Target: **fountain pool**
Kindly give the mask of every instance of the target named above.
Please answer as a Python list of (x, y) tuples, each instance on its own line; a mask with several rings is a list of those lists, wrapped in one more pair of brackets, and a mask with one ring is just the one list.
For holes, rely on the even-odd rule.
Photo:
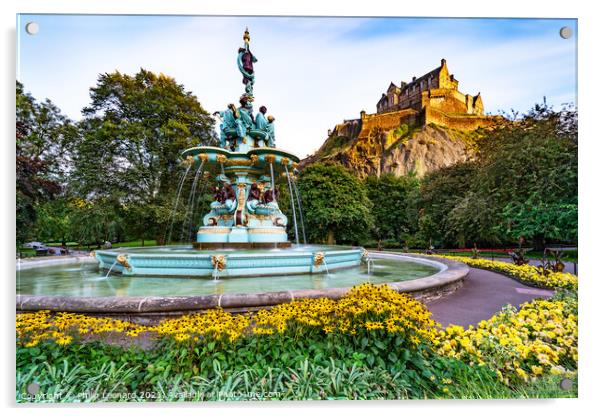
[(353, 286), (366, 282), (377, 284), (404, 281), (421, 278), (437, 273), (440, 269), (433, 265), (419, 262), (388, 259), (375, 259), (369, 274), (367, 265), (353, 268), (334, 270), (329, 273), (278, 275), (246, 277), (226, 277), (216, 280), (209, 277), (194, 277), (124, 276), (111, 274), (107, 277), (105, 271), (93, 263), (60, 265), (19, 271), (17, 282), (17, 293), (32, 295), (89, 296), (171, 296), (255, 293), (273, 292), (287, 290), (336, 288)]

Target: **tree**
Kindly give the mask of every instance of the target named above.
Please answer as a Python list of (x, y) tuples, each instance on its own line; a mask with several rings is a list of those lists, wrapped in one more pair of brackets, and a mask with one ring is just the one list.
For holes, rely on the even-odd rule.
[(214, 121), (202, 107), (195, 96), (172, 78), (142, 69), (133, 76), (117, 72), (101, 74), (95, 87), (91, 88), (91, 104), (83, 110), (84, 118), (80, 124), (82, 137), (75, 147), (74, 170), (71, 183), (78, 197), (92, 201), (103, 201), (100, 205), (110, 212), (109, 216), (116, 216), (126, 206), (129, 213), (136, 213), (136, 217), (128, 217), (135, 223), (123, 224), (127, 229), (136, 230), (140, 239), (152, 234), (160, 241), (168, 224), (171, 211), (181, 171), (181, 152), (188, 147), (215, 144)]
[(115, 210), (114, 201), (98, 198), (93, 201), (81, 199), (74, 199), (71, 203), (71, 234), (73, 239), (80, 245), (94, 245), (99, 248), (104, 241), (112, 241), (121, 231), (123, 225), (121, 212)]
[(553, 203), (535, 203), (530, 200), (522, 204), (515, 203), (507, 204), (502, 216), (508, 220), (506, 232), (515, 239), (522, 237), (532, 240), (534, 242), (536, 249), (543, 249), (547, 240), (552, 240), (566, 242), (577, 242), (578, 215), (577, 204)]
[(388, 173), (380, 176), (368, 176), (364, 181), (368, 196), (374, 206), (372, 210), (374, 219), (374, 225), (372, 229), (372, 233), (374, 237), (379, 243), (385, 240), (392, 240), (393, 244), (398, 244), (402, 242), (411, 229), (413, 220), (409, 216), (409, 207), (410, 199), (419, 187), (419, 179), (414, 175), (396, 177), (394, 174)]
[(421, 205), (435, 225), (442, 243), (450, 245), (499, 244), (514, 242), (519, 235), (529, 238), (537, 248), (542, 248), (546, 240), (577, 242), (577, 112), (571, 108), (554, 111), (546, 106), (536, 105), (533, 110), (520, 118), (516, 116), (486, 132), (485, 137), (480, 142), (474, 160), (431, 173), (424, 178), (421, 189)]
[(72, 215), (73, 211), (72, 206), (72, 202), (64, 197), (56, 198), (39, 205), (38, 210), (38, 220), (36, 226), (36, 237), (42, 241), (59, 241), (64, 245), (71, 240), (72, 234)]
[(468, 162), (440, 169), (425, 176), (421, 182), (416, 220), (426, 216), (422, 224), (415, 224), (423, 231), (419, 237), (422, 245), (426, 245), (431, 238), (436, 245), (465, 245), (466, 230), (462, 228), (456, 228), (450, 227), (450, 213), (456, 208), (461, 205), (461, 201), (465, 199), (473, 179), (477, 173), (475, 163)]
[(312, 242), (316, 242), (332, 244), (339, 243), (358, 244), (368, 236), (373, 223), (372, 213), (373, 205), (369, 198), (364, 184), (349, 171), (340, 165), (332, 163), (318, 163), (307, 167), (303, 170), (298, 180), (298, 186), (304, 205), (304, 214), (308, 239)]
[(59, 194), (64, 186), (66, 175), (69, 169), (69, 154), (65, 147), (77, 136), (77, 130), (70, 120), (61, 114), (59, 109), (48, 100), (38, 104), (30, 94), (24, 92), (24, 86), (17, 81), (16, 88), (16, 220), (17, 242), (22, 243), (27, 239), (34, 236), (35, 226), (38, 219), (38, 205), (53, 198)]
[(529, 224), (538, 228), (539, 232), (532, 229), (525, 237), (531, 238), (537, 249), (543, 248), (546, 239), (576, 242), (577, 230), (576, 218), (578, 149), (577, 136), (577, 113), (571, 106), (556, 112), (546, 105), (537, 105), (521, 119), (514, 120), (491, 131), (479, 152), (479, 181), (474, 184), (473, 188), (480, 198), (487, 198), (491, 211), (488, 222), (484, 226), (496, 230), (501, 239), (515, 239), (521, 227), (507, 227), (510, 223), (524, 224), (526, 233)]

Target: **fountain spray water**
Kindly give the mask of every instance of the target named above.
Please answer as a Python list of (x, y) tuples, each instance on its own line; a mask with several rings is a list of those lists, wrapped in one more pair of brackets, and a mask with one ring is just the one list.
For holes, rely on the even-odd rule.
[(189, 223), (192, 223), (192, 210), (195, 199), (196, 190), (198, 185), (199, 176), (203, 169), (204, 161), (201, 161), (199, 167), (196, 171), (188, 200), (185, 219), (183, 222), (180, 237), (180, 241), (185, 241), (190, 237), (184, 235), (188, 228), (190, 235), (190, 230)]
[(307, 243), (305, 228), (304, 221), (302, 206), (301, 200), (295, 180), (293, 178), (292, 183), (293, 189), (296, 197), (298, 206), (299, 214), (301, 225), (303, 240), (303, 244), (306, 245)]
[(374, 262), (372, 258), (368, 257), (366, 260), (367, 270), (368, 275), (369, 275), (373, 272), (372, 271), (374, 265)]
[(291, 179), (288, 170), (288, 168), (285, 164), (285, 173), (286, 173), (289, 190), (289, 193), (291, 201), (291, 205), (293, 217), (294, 228), (295, 234), (295, 241), (298, 246), (299, 244), (299, 237), (298, 230), (296, 213), (294, 200), (294, 196), (291, 183)]
[(191, 168), (192, 164), (189, 164), (186, 169), (181, 178), (179, 184), (176, 199), (172, 211), (170, 224), (169, 231), (167, 238), (163, 237), (167, 245), (169, 245), (171, 238), (175, 216), (176, 211), (179, 200), (183, 185), (188, 174)]
[(201, 202), (201, 198), (203, 198), (203, 196), (207, 187), (208, 181), (204, 180), (202, 183), (200, 190), (196, 199), (196, 201), (193, 201), (192, 213), (188, 234), (191, 235), (192, 233), (192, 228), (194, 224), (194, 218), (196, 218), (197, 212), (197, 210)]
[(217, 263), (214, 267), (214, 269), (212, 275), (214, 281), (220, 280), (219, 279), (219, 271)]
[(274, 201), (277, 202), (276, 194), (275, 189), (275, 184), (274, 175), (273, 164), (274, 163), (270, 162), (270, 168), (271, 182), (272, 196)]
[(326, 276), (329, 277), (331, 276), (329, 272), (328, 266), (327, 264), (326, 257), (324, 257), (323, 262), (326, 272)]
[(108, 271), (106, 275), (105, 274), (105, 278), (108, 278), (113, 268), (116, 264), (117, 263), (117, 259), (116, 259), (111, 266)]

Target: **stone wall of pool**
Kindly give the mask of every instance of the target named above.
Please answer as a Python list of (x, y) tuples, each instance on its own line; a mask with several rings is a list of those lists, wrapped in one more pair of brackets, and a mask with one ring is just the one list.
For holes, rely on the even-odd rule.
[[(303, 298), (314, 298), (325, 297), (339, 300), (350, 288), (326, 288), (282, 291), (261, 293), (189, 296), (107, 297), (17, 295), (16, 300), (17, 313), (45, 310), (53, 312), (68, 312), (99, 316), (105, 316), (128, 320), (145, 324), (153, 324), (163, 318), (198, 312), (218, 307), (231, 312), (251, 311), (269, 307)], [(420, 300), (427, 301), (452, 293), (462, 285), (469, 272), (468, 265), (450, 260), (421, 255), (384, 252), (370, 252), (370, 257), (403, 261), (409, 260), (428, 264), (439, 268), (439, 272), (425, 278), (388, 283), (395, 291), (408, 293)], [(74, 258), (74, 262), (88, 261), (81, 258)], [(26, 267), (34, 267), (33, 261)]]

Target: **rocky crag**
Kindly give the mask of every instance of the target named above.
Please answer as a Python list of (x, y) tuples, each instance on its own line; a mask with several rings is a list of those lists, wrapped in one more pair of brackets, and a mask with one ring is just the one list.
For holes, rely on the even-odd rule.
[(340, 163), (356, 173), (360, 177), (385, 173), (392, 173), (398, 176), (413, 173), (420, 177), (429, 172), (467, 160), (472, 156), (477, 142), (483, 134), (483, 130), (479, 129), (470, 131), (460, 130), (432, 124), (423, 126), (403, 124), (390, 130), (376, 129), (364, 137), (358, 137), (359, 130), (348, 129), (349, 136), (331, 134), (319, 150), (313, 155), (303, 160), (301, 166), (317, 162), (332, 161)]

